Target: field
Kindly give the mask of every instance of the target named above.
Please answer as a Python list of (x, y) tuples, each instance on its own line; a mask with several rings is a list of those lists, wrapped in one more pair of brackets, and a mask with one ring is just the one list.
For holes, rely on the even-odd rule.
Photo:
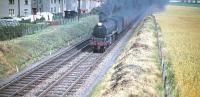
[(69, 42), (77, 40), (82, 36), (90, 36), (91, 33), (93, 28), (97, 22), (98, 20), (96, 16), (89, 16), (85, 18), (81, 18), (79, 22), (75, 21), (69, 24), (56, 26), (51, 26), (45, 29), (41, 30), (35, 34), (31, 35), (28, 35), (18, 38), (8, 41), (0, 41), (0, 79), (4, 79), (8, 76), (13, 74), (19, 71), (24, 68), (29, 64), (34, 62), (44, 57), (53, 53), (57, 50), (63, 47), (67, 47)]
[(200, 7), (200, 4), (191, 3), (187, 3), (177, 2), (172, 2), (174, 3), (170, 3), (170, 5), (175, 5), (182, 6), (195, 7)]
[(196, 7), (192, 7), (169, 5), (166, 10), (165, 12), (156, 15), (157, 20), (161, 27), (162, 31), (162, 36), (165, 47), (167, 51), (167, 58), (170, 62), (174, 72), (175, 76), (176, 87), (178, 91), (180, 97), (200, 97), (200, 8)]

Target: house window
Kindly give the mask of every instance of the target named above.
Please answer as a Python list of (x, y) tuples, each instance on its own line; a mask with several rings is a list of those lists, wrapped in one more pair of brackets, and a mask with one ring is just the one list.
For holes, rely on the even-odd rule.
[(43, 3), (41, 2), (43, 1), (39, 0), (39, 4)]
[(9, 0), (9, 4), (12, 5), (14, 5), (14, 0)]
[(54, 0), (54, 3), (56, 3), (56, 0)]
[(54, 7), (54, 13), (56, 13), (56, 7)]
[(65, 4), (65, 0), (64, 0), (64, 4)]
[(28, 0), (25, 0), (24, 4), (25, 2), (25, 5), (28, 5)]
[(28, 9), (24, 9), (24, 15), (27, 16), (28, 14)]
[(15, 12), (14, 13), (14, 9), (9, 9), (9, 16), (14, 16)]
[(59, 5), (61, 2), (61, 0), (59, 0)]
[(53, 4), (53, 0), (51, 0), (51, 4)]
[(51, 13), (53, 13), (53, 7), (51, 7)]

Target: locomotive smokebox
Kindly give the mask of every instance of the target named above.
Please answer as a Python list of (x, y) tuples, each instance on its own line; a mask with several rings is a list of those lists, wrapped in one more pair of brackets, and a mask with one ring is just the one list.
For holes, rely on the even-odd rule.
[(96, 25), (100, 26), (104, 25), (100, 22)]

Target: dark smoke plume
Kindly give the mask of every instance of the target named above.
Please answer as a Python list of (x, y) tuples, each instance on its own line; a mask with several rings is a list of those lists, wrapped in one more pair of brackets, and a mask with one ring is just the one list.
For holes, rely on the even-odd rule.
[(116, 15), (125, 16), (130, 16), (130, 17), (140, 13), (147, 14), (145, 13), (151, 14), (151, 13), (164, 10), (165, 5), (168, 3), (168, 0), (106, 0), (103, 4), (101, 8), (99, 10), (100, 14), (99, 12), (99, 19), (100, 21), (104, 21), (107, 17)]

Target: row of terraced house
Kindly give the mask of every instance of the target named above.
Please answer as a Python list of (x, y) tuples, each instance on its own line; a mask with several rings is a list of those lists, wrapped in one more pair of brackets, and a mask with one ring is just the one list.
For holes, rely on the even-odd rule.
[[(43, 12), (60, 13), (64, 13), (64, 11), (68, 10), (72, 10), (77, 11), (78, 4), (78, 0), (0, 0), (0, 17), (21, 17), (30, 15), (34, 14), (38, 12)], [(83, 10), (85, 11), (83, 12), (89, 12), (92, 8), (100, 6), (101, 2), (102, 1), (96, 0), (80, 0), (80, 9)]]

